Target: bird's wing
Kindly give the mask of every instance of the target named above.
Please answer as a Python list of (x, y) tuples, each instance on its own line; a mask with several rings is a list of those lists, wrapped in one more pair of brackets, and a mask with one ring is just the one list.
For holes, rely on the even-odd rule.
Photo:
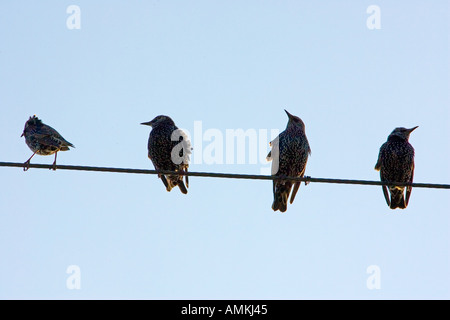
[(301, 181), (296, 181), (298, 182), (295, 182), (294, 186), (290, 199), (290, 203), (292, 204), (295, 198), (297, 192), (301, 183)]
[[(412, 186), (407, 186), (406, 189), (406, 194), (405, 203), (407, 207), (409, 200), (412, 190)], [(413, 161), (412, 167), (411, 178), (409, 182), (411, 183), (413, 182), (414, 170), (415, 166)]]
[(388, 206), (390, 206), (391, 202), (390, 204), (390, 197), (387, 186), (386, 185), (382, 185), (383, 193), (386, 200)]
[(35, 133), (33, 136), (33, 138), (37, 140), (41, 145), (49, 146), (53, 146), (57, 148), (64, 146), (64, 144), (61, 140), (54, 136), (49, 134), (39, 133)]
[[(294, 183), (294, 187), (290, 198), (290, 203), (292, 204), (295, 198), (296, 194), (297, 193), (301, 183), (301, 181), (297, 181)], [(305, 172), (306, 166), (306, 162), (304, 168), (303, 166), (303, 170), (300, 174), (299, 177), (303, 177)]]
[(35, 136), (39, 141), (40, 142), (44, 144), (46, 143), (50, 145), (60, 146), (73, 147), (74, 147), (73, 144), (64, 139), (56, 130), (46, 124), (39, 129), (39, 132), (35, 133)]
[(377, 161), (377, 162), (374, 168), (376, 171), (380, 171), (381, 167), (381, 166), (382, 150), (380, 149), (379, 155)]
[(381, 169), (382, 161), (380, 160), (384, 157), (385, 151), (386, 147), (387, 149), (386, 141), (380, 148), (378, 157), (377, 162), (374, 168), (375, 170), (380, 171)]
[(160, 177), (165, 187), (168, 188), (168, 183), (166, 179), (165, 175), (161, 175)]
[(311, 148), (307, 139), (305, 135), (304, 139), (306, 140), (306, 150), (308, 155), (311, 155)]

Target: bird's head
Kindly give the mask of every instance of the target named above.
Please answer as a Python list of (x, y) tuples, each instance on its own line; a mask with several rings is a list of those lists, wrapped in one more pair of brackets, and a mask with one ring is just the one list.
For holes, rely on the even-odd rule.
[(24, 136), (28, 128), (37, 126), (41, 126), (42, 125), (42, 121), (35, 115), (31, 116), (33, 117), (29, 117), (29, 119), (25, 124), (24, 130), (21, 136), (21, 137)]
[(158, 115), (160, 116), (156, 116), (153, 120), (146, 122), (141, 123), (141, 125), (145, 125), (153, 127), (153, 128), (161, 124), (169, 124), (174, 125), (174, 124), (173, 120), (169, 117), (164, 115)]
[(296, 126), (300, 128), (304, 131), (305, 130), (305, 126), (303, 121), (298, 117), (289, 113), (287, 110), (284, 110), (288, 116), (289, 119), (287, 127), (294, 126)]
[(395, 128), (389, 136), (389, 138), (399, 138), (408, 141), (410, 135), (412, 131), (419, 127), (417, 126), (414, 127), (410, 129), (409, 129), (402, 127)]

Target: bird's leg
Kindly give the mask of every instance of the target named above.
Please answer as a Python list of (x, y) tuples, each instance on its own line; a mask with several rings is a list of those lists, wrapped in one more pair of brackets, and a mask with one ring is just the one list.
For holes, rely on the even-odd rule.
[(55, 152), (55, 157), (52, 168), (49, 169), (52, 170), (50, 169), (55, 170), (56, 170), (56, 166), (57, 152)]
[(30, 161), (37, 152), (36, 150), (31, 157), (24, 163), (24, 167), (23, 170), (26, 171), (29, 169)]

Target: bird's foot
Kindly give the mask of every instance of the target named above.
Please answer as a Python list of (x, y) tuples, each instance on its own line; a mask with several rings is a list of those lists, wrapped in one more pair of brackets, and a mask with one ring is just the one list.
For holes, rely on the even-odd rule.
[(56, 163), (53, 163), (52, 167), (48, 169), (51, 170), (56, 171)]
[[(306, 186), (311, 182), (308, 180), (303, 181), (305, 182), (305, 186)], [(303, 177), (306, 179), (310, 179), (312, 177), (308, 176)]]
[(27, 171), (29, 169), (30, 161), (29, 160), (24, 163), (23, 171)]

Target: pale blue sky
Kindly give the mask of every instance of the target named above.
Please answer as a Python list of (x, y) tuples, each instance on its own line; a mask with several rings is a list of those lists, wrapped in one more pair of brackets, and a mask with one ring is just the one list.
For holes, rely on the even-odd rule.
[[(163, 113), (172, 117), (178, 126), (194, 132), (194, 121), (201, 121), (203, 133), (212, 128), (224, 134), (227, 129), (284, 130), (288, 119), (283, 108), (303, 119), (312, 151), (305, 174), (315, 177), (378, 180), (380, 175), (374, 169), (380, 147), (395, 126), (420, 127), (412, 133), (410, 141), (416, 150), (415, 182), (450, 183), (449, 102), (449, 1), (59, 1), (4, 1), (0, 3), (0, 101), (4, 121), (0, 131), (1, 161), (24, 162), (32, 154), (20, 136), (25, 122), (33, 113), (57, 130), (77, 148), (58, 154), (58, 164), (123, 167), (153, 169), (146, 150), (149, 128), (138, 124)], [(408, 209), (392, 211), (387, 207), (380, 187), (321, 184), (302, 185), (293, 205), (283, 214), (272, 212), (272, 182), (191, 177), (188, 196), (176, 190), (168, 193), (156, 176), (106, 173), (55, 171), (38, 169), (0, 168), (0, 298), (77, 299), (301, 299), (305, 298), (366, 299), (448, 299), (450, 295), (449, 191), (414, 188)], [(265, 164), (192, 164), (189, 170), (258, 174)], [(66, 288), (66, 268), (76, 264), (81, 269), (81, 290)], [(81, 30), (66, 28), (67, 6), (74, 4), (81, 8)], [(375, 4), (381, 9), (381, 30), (368, 30), (366, 7)], [(366, 269), (373, 264), (381, 268), (381, 289), (368, 290)], [(35, 156), (31, 162), (51, 164), (54, 157)], [(204, 149), (210, 142), (198, 135), (190, 138), (202, 139)]]

